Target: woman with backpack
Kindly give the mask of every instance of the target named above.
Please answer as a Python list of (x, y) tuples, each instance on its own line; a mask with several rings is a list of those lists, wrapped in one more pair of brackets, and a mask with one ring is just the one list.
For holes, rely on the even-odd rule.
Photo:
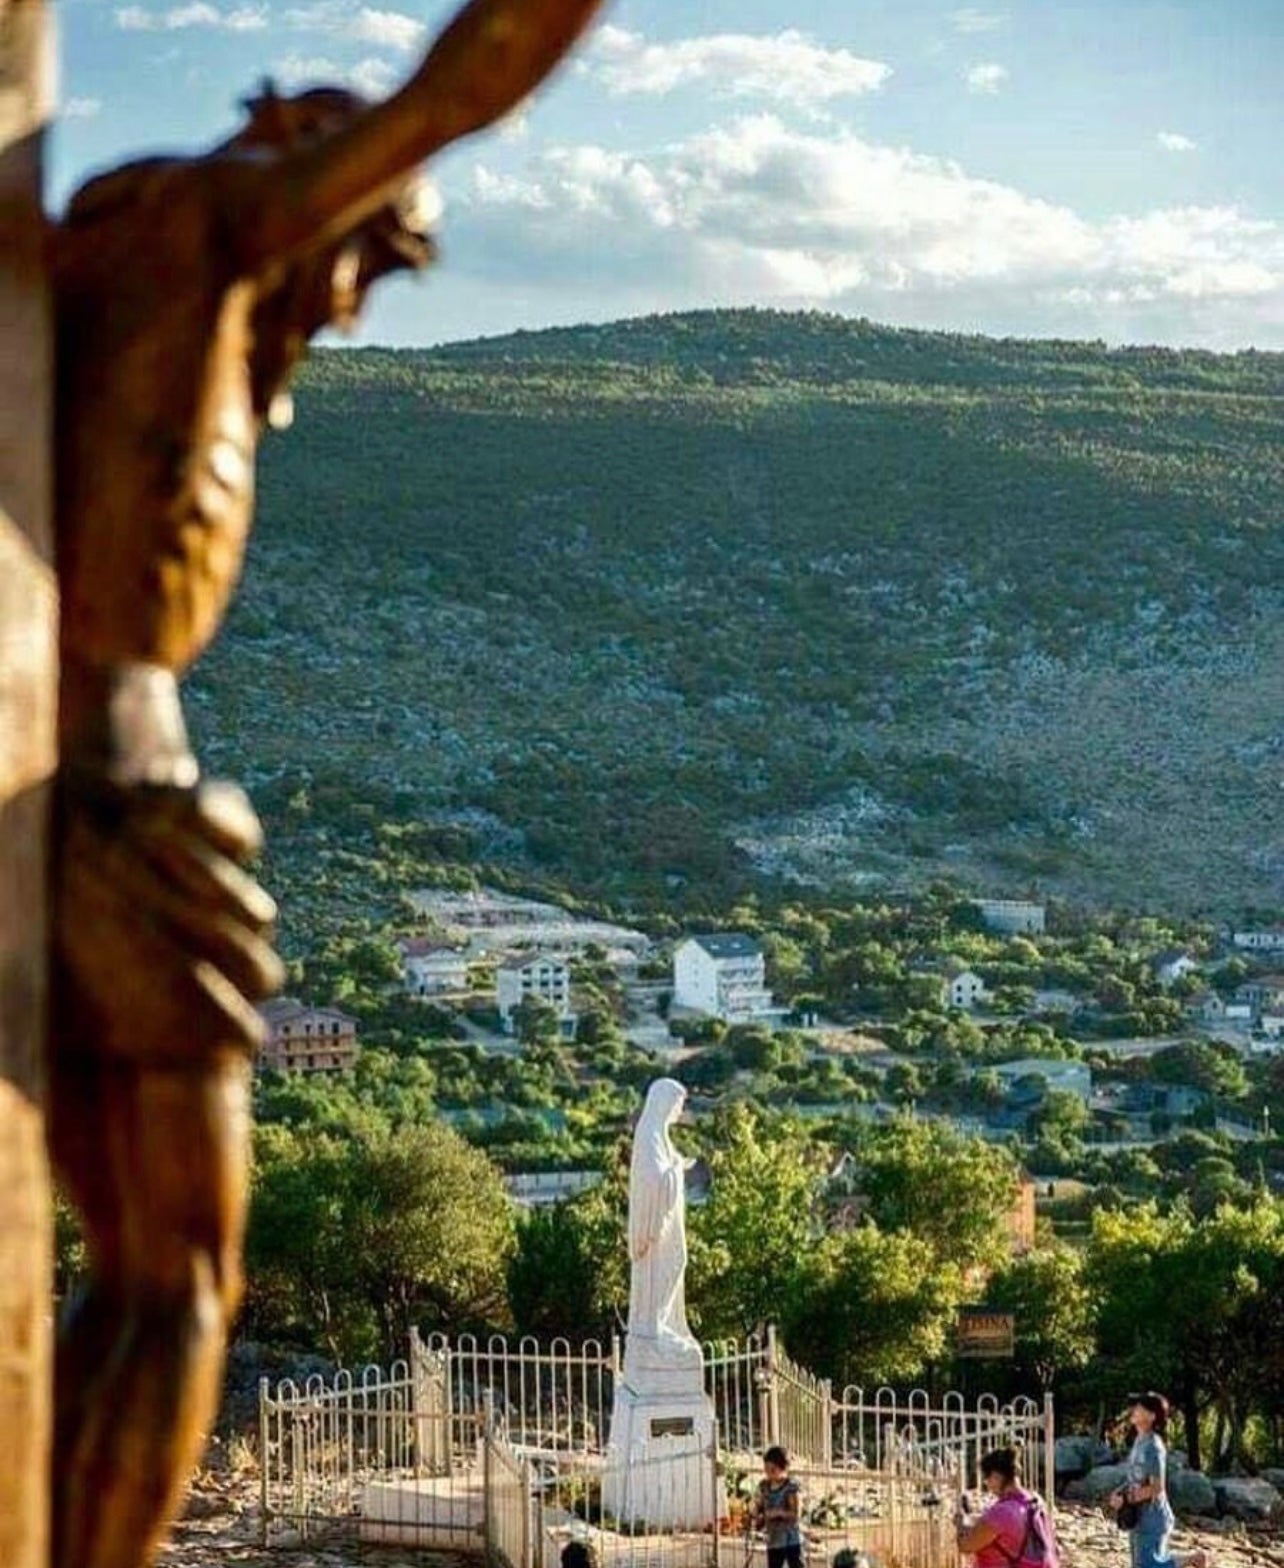
[(1149, 1392), (1129, 1396), (1130, 1418), (1135, 1437), (1127, 1463), (1128, 1483), (1110, 1496), (1107, 1503), (1121, 1528), (1129, 1531), (1132, 1568), (1209, 1568), (1208, 1554), (1201, 1550), (1185, 1555), (1172, 1554), (1170, 1548), (1175, 1519), (1167, 1494), (1167, 1458), (1166, 1437), (1169, 1415), (1168, 1401), (1161, 1394)]
[(992, 1500), (978, 1518), (972, 1519), (967, 1497), (961, 1497), (954, 1517), (959, 1551), (974, 1557), (976, 1568), (1060, 1568), (1053, 1526), (1041, 1498), (1021, 1486), (1017, 1451), (1005, 1447), (982, 1456), (980, 1466), (984, 1487)]

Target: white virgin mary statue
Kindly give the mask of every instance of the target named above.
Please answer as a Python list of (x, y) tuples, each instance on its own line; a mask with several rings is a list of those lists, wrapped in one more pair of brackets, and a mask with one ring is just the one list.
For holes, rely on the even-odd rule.
[(686, 1090), (672, 1078), (651, 1083), (633, 1141), (630, 1177), (628, 1235), (631, 1264), (630, 1304), (625, 1359), (626, 1380), (632, 1373), (702, 1365), (702, 1352), (687, 1323), (684, 1292), (687, 1252), (685, 1232), (685, 1172), (690, 1163), (675, 1148), (669, 1131), (685, 1106)]

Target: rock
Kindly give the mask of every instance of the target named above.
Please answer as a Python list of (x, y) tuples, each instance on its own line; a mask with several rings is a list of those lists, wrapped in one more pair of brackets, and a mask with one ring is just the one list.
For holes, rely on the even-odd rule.
[(1109, 1464), (1096, 1467), (1083, 1477), (1073, 1481), (1066, 1487), (1066, 1496), (1073, 1500), (1100, 1504), (1113, 1492), (1125, 1484), (1127, 1479), (1127, 1467), (1122, 1464)]
[(1182, 1466), (1169, 1472), (1167, 1483), (1169, 1497), (1175, 1511), (1184, 1515), (1198, 1514), (1211, 1515), (1216, 1512), (1218, 1504), (1217, 1495), (1212, 1482), (1202, 1473)]
[(1053, 1461), (1057, 1477), (1081, 1477), (1087, 1474), (1096, 1466), (1109, 1463), (1113, 1457), (1111, 1448), (1092, 1435), (1069, 1435), (1056, 1439)]
[(222, 1494), (192, 1491), (187, 1498), (182, 1518), (189, 1520), (205, 1520), (225, 1515), (228, 1511), (227, 1499)]
[(1238, 1477), (1225, 1477), (1213, 1479), (1218, 1504), (1223, 1514), (1245, 1521), (1266, 1521), (1276, 1516), (1284, 1505), (1284, 1499), (1274, 1485), (1262, 1478)]
[(1261, 1473), (1261, 1477), (1284, 1495), (1284, 1469), (1278, 1469), (1266, 1468)]

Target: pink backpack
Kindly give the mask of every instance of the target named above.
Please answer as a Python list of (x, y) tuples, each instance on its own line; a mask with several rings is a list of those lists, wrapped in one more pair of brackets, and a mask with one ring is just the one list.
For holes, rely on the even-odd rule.
[(1014, 1568), (1060, 1568), (1060, 1557), (1053, 1524), (1043, 1500), (1036, 1494), (1030, 1494), (1024, 1502), (1025, 1531), (1021, 1546), (1017, 1553), (1012, 1554), (996, 1540), (995, 1545)]

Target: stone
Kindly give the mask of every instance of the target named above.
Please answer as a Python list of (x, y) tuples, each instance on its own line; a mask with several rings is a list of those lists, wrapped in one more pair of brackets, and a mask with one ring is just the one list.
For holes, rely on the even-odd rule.
[(1273, 1486), (1284, 1495), (1284, 1469), (1266, 1468), (1261, 1473), (1261, 1478)]
[(189, 1520), (205, 1520), (223, 1516), (229, 1512), (228, 1499), (217, 1493), (194, 1491), (187, 1496), (183, 1517)]
[(1072, 1500), (1093, 1503), (1102, 1503), (1114, 1491), (1126, 1484), (1128, 1472), (1126, 1464), (1117, 1463), (1095, 1467), (1085, 1476), (1071, 1482), (1066, 1489), (1066, 1496)]
[(1217, 1496), (1212, 1482), (1201, 1472), (1183, 1466), (1175, 1469), (1170, 1468), (1167, 1481), (1169, 1497), (1174, 1510), (1184, 1515), (1196, 1514), (1211, 1515), (1217, 1511)]
[(1056, 1439), (1054, 1454), (1054, 1466), (1057, 1477), (1082, 1477), (1089, 1473), (1094, 1467), (1111, 1462), (1114, 1454), (1109, 1445), (1089, 1434), (1073, 1434)]
[(1212, 1478), (1219, 1508), (1223, 1514), (1244, 1521), (1267, 1521), (1276, 1518), (1284, 1505), (1284, 1498), (1276, 1487), (1263, 1478), (1241, 1477)]

